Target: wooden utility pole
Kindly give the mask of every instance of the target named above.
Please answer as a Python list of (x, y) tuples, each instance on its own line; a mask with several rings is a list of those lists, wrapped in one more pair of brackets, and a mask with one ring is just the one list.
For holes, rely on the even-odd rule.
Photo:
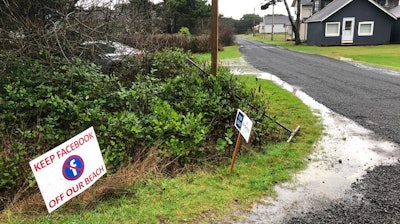
[(218, 32), (218, 0), (212, 0), (212, 15), (211, 34), (211, 74), (215, 75), (217, 74), (218, 64), (217, 66), (218, 60), (218, 41), (219, 37)]
[(272, 20), (271, 35), (271, 41), (275, 40), (274, 39), (274, 27), (275, 23), (274, 18), (275, 14), (274, 16), (274, 7), (276, 3), (274, 2), (276, 1), (273, 1), (272, 8)]

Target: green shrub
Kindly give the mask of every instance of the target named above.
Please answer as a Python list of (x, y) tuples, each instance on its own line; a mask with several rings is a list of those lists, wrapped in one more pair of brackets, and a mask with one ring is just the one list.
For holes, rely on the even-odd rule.
[[(192, 35), (188, 35), (190, 34), (189, 30), (182, 30), (183, 33), (177, 34), (156, 34), (152, 35), (146, 34), (147, 35), (137, 34), (133, 35), (123, 38), (121, 41), (133, 47), (151, 52), (162, 51), (160, 50), (178, 48), (182, 49), (186, 52), (190, 51), (194, 53), (199, 53), (210, 52), (211, 47), (210, 44), (210, 39), (209, 35), (202, 35), (198, 36)], [(233, 34), (231, 37), (233, 38)]]
[(190, 36), (191, 34), (189, 30), (189, 28), (185, 27), (181, 27), (179, 31), (179, 35), (180, 34), (187, 36)]
[(90, 64), (86, 65), (80, 61), (76, 61), (72, 64), (63, 63), (58, 59), (54, 59), (59, 64), (49, 64), (40, 61), (19, 57), (15, 55), (5, 53), (0, 55), (0, 67), (4, 68), (0, 80), (1, 85), (0, 94), (0, 132), (2, 132), (0, 154), (0, 170), (7, 170), (0, 173), (0, 194), (6, 193), (11, 195), (22, 186), (28, 185), (31, 174), (28, 164), (30, 160), (56, 146), (90, 126), (98, 126), (106, 121), (106, 114), (121, 109), (123, 102), (117, 101), (116, 93), (119, 87), (116, 79), (102, 76), (96, 66)]
[(165, 49), (160, 51), (154, 52), (150, 52), (145, 55), (141, 58), (131, 58), (125, 61), (124, 66), (117, 68), (114, 74), (125, 86), (129, 86), (133, 83), (141, 83), (137, 80), (144, 77), (150, 78), (154, 78), (164, 80), (175, 77), (182, 74), (182, 72), (186, 72), (190, 67), (186, 59), (189, 55), (189, 53), (185, 53), (182, 49), (175, 48), (177, 49)]
[[(0, 156), (0, 175), (0, 195), (8, 195), (9, 199), (22, 187), (26, 189), (34, 180), (29, 168), (28, 162), (91, 126), (95, 129), (99, 143), (107, 168), (111, 173), (133, 158), (143, 158), (142, 153), (155, 146), (159, 149), (159, 155), (166, 159), (177, 161), (181, 164), (200, 162), (209, 158), (220, 158), (226, 156), (227, 151), (233, 143), (234, 132), (233, 123), (238, 107), (245, 111), (251, 108), (245, 103), (249, 102), (264, 109), (265, 103), (259, 100), (255, 94), (246, 92), (244, 86), (225, 68), (221, 68), (216, 76), (206, 75), (186, 62), (187, 55), (181, 50), (165, 50), (160, 52), (150, 53), (140, 60), (136, 60), (117, 71), (127, 73), (117, 73), (112, 77), (102, 75), (98, 67), (74, 59), (72, 64), (56, 58), (49, 63), (5, 53), (0, 54), (0, 67), (4, 69), (0, 79), (0, 129), (1, 135)], [(271, 136), (273, 130), (261, 116), (253, 116), (258, 136)], [(255, 144), (267, 139), (255, 137)], [(130, 71), (132, 67), (137, 73)]]

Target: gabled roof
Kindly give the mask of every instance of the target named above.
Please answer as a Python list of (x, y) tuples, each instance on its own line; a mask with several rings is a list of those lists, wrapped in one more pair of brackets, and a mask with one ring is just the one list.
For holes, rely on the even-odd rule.
[(400, 18), (400, 6), (398, 6), (394, 8), (389, 11), (391, 13), (398, 18)]
[[(288, 16), (274, 16), (274, 24), (290, 24), (290, 21)], [(272, 16), (270, 15), (266, 16), (265, 15), (263, 21), (264, 23), (265, 24), (272, 24)]]
[[(311, 16), (311, 17), (306, 20), (306, 23), (317, 22), (321, 22), (325, 20), (343, 8), (355, 0), (334, 0), (325, 7)], [(396, 16), (389, 12), (381, 6), (374, 1), (372, 0), (365, 0), (368, 1), (387, 14), (392, 18), (397, 20)]]

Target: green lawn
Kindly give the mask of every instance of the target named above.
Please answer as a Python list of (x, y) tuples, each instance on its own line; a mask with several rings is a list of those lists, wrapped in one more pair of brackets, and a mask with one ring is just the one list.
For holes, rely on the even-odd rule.
[(247, 38), (253, 39), (272, 44), (286, 48), (292, 50), (306, 53), (323, 55), (329, 57), (337, 59), (344, 58), (348, 58), (353, 60), (359, 62), (375, 65), (382, 66), (394, 69), (400, 69), (400, 44), (381, 45), (369, 46), (328, 46), (324, 47), (314, 46), (309, 46), (304, 43), (300, 45), (295, 45), (293, 41), (286, 41), (283, 35), (274, 35), (274, 41), (271, 41), (270, 35), (257, 35), (255, 38), (251, 35), (246, 35)]
[[(236, 45), (232, 46), (230, 46), (224, 47), (222, 51), (219, 51), (218, 56), (218, 60), (228, 59), (233, 58), (237, 58), (241, 56), (240, 52), (238, 50), (238, 46)], [(200, 61), (204, 61), (208, 62), (211, 61), (211, 54), (209, 53), (202, 53), (200, 54), (195, 54), (196, 59)]]

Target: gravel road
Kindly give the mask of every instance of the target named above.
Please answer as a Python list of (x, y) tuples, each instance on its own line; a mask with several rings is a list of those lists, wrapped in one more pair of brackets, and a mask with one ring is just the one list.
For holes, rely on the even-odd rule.
[(242, 38), (237, 36), (237, 43), (242, 46), (240, 50), (247, 62), (257, 69), (273, 74), (298, 89), (303, 91), (316, 100), (336, 112), (343, 115), (388, 139), (400, 143), (400, 73), (392, 71), (354, 64), (316, 55), (304, 54), (287, 50)]
[[(238, 37), (237, 40), (244, 59), (256, 69), (271, 76), (278, 77), (279, 81), (290, 84), (291, 88), (305, 94), (320, 103), (326, 106), (328, 116), (333, 115), (328, 119), (333, 119), (330, 123), (332, 129), (338, 128), (339, 133), (332, 141), (326, 152), (322, 151), (316, 152), (312, 158), (319, 158), (317, 162), (312, 162), (308, 169), (297, 176), (299, 182), (289, 186), (277, 186), (278, 199), (268, 200), (260, 204), (256, 204), (251, 214), (241, 223), (400, 223), (400, 165), (396, 162), (399, 158), (400, 128), (400, 74), (395, 71), (336, 60), (319, 56), (294, 52)], [(330, 170), (330, 175), (324, 174), (324, 170)], [(312, 173), (317, 170), (317, 174), (312, 177)], [(365, 158), (375, 162), (368, 163)], [(339, 117), (340, 124), (335, 118)], [(340, 135), (345, 136), (340, 139)], [(330, 163), (330, 167), (325, 166)]]

